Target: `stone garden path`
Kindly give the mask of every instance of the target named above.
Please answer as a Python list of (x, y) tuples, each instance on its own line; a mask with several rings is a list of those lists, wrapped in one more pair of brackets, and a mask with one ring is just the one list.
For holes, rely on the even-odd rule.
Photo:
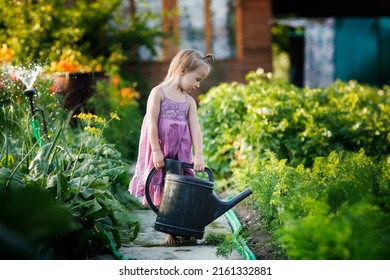
[[(152, 210), (146, 209), (148, 210), (137, 210), (132, 212), (138, 219), (140, 223), (140, 231), (137, 238), (129, 244), (124, 244), (119, 250), (119, 254), (126, 259), (147, 260), (226, 260), (226, 258), (222, 256), (217, 256), (217, 246), (207, 245), (204, 243), (204, 239), (197, 241), (190, 244), (174, 245), (168, 245), (164, 243), (165, 234), (154, 230), (154, 223), (156, 219), (156, 215)], [(208, 225), (205, 229), (204, 238), (206, 238), (209, 233), (222, 233), (231, 234), (231, 228), (228, 221), (224, 215), (223, 215)], [(242, 260), (243, 259), (237, 250), (233, 250), (227, 259), (238, 260)], [(114, 255), (103, 254), (95, 257), (94, 259), (107, 260), (114, 260)]]

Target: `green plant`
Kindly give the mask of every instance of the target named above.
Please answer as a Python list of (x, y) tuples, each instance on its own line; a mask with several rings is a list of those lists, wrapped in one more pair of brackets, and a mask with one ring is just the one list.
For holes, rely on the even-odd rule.
[(209, 233), (205, 238), (205, 239), (204, 243), (208, 245), (217, 245), (217, 250), (216, 254), (217, 256), (221, 256), (227, 259), (232, 252), (234, 248), (233, 242), (232, 240), (232, 236), (221, 233)]
[(355, 81), (342, 82), (338, 80), (328, 87), (313, 89), (302, 89), (284, 81), (275, 79), (272, 74), (259, 70), (247, 74), (247, 84), (222, 84), (213, 88), (200, 99), (199, 114), (203, 133), (205, 157), (208, 166), (212, 167), (218, 180), (227, 180), (229, 188), (250, 188), (253, 192), (253, 205), (288, 257), (294, 259), (386, 259), (390, 256), (386, 250), (390, 242), (389, 213), (389, 148), (389, 86), (378, 88), (359, 84)]
[(107, 127), (104, 132), (105, 137), (112, 143), (115, 144), (115, 148), (121, 153), (122, 158), (130, 162), (135, 161), (138, 150), (138, 143), (142, 120), (142, 117), (138, 102), (140, 95), (136, 90), (136, 83), (132, 83), (125, 79), (118, 76), (113, 76), (109, 79), (100, 81), (97, 83), (96, 92), (88, 101), (87, 107), (98, 114), (103, 116), (108, 115), (110, 111), (115, 111), (121, 120), (114, 126)]
[[(1, 140), (0, 191), (6, 197), (23, 190), (42, 193), (52, 201), (60, 210), (53, 209), (53, 214), (58, 213), (67, 217), (63, 225), (56, 231), (44, 233), (38, 238), (30, 240), (29, 235), (32, 228), (15, 226), (11, 217), (7, 217), (6, 230), (18, 232), (21, 241), (30, 242), (29, 246), (24, 247), (18, 254), (21, 258), (68, 258), (73, 259), (86, 258), (92, 254), (109, 247), (107, 242), (110, 237), (118, 249), (121, 245), (123, 240), (130, 241), (137, 237), (138, 230), (138, 223), (131, 215), (131, 209), (138, 207), (139, 203), (135, 199), (125, 207), (116, 198), (114, 194), (118, 185), (128, 185), (127, 171), (128, 167), (121, 159), (120, 153), (102, 137), (103, 131), (110, 122), (118, 118), (114, 112), (108, 121), (93, 114), (82, 114), (75, 116), (85, 123), (80, 123), (80, 128), (70, 128), (67, 123), (60, 120), (52, 127), (42, 146), (38, 145), (38, 139), (33, 138), (28, 114), (19, 112), (19, 108), (25, 110), (25, 106), (15, 107), (12, 103), (2, 107), (5, 117), (4, 128), (6, 132)], [(4, 247), (8, 248), (10, 240), (6, 234), (4, 242)], [(44, 220), (49, 220), (55, 217), (48, 212)], [(22, 204), (19, 211), (29, 211), (27, 203), (25, 209)], [(6, 214), (16, 210), (10, 205)], [(13, 113), (23, 117), (19, 119), (12, 117)], [(14, 124), (14, 129), (8, 129), (8, 123)]]
[(205, 95), (200, 97), (199, 118), (203, 129), (205, 157), (208, 165), (213, 167), (216, 173), (216, 177), (224, 178), (230, 175), (233, 168), (246, 166), (259, 157), (266, 155), (266, 150), (270, 150), (280, 159), (286, 159), (288, 165), (297, 166), (302, 163), (307, 167), (311, 166), (315, 158), (319, 156), (326, 156), (333, 150), (359, 151), (362, 147), (367, 155), (378, 157), (388, 155), (390, 151), (389, 139), (390, 133), (388, 124), (390, 120), (389, 87), (377, 88), (359, 84), (354, 81), (345, 82), (337, 81), (329, 87), (314, 89), (303, 89), (286, 82), (273, 78), (271, 73), (265, 73), (260, 69), (247, 75), (247, 84), (234, 83), (230, 84), (223, 84), (213, 88)]
[(387, 259), (389, 256), (386, 248), (390, 241), (390, 229), (387, 224), (390, 218), (389, 205), (389, 172), (390, 168), (388, 158), (381, 161), (375, 161), (360, 150), (360, 153), (344, 152), (333, 152), (327, 157), (316, 157), (312, 168), (305, 168), (301, 165), (295, 168), (286, 164), (285, 160), (278, 160), (273, 153), (267, 153), (268, 159), (259, 159), (245, 169), (236, 169), (234, 173), (234, 182), (245, 182), (246, 186), (251, 187), (255, 197), (254, 204), (274, 234), (275, 239), (279, 241), (289, 258), (294, 259)]
[[(58, 204), (49, 193), (43, 190), (30, 188), (23, 188), (19, 189), (14, 189), (10, 192), (0, 191), (0, 222), (1, 226), (0, 243), (0, 259), (47, 259), (52, 257), (52, 252), (50, 249), (49, 243), (60, 235), (75, 231), (77, 225), (71, 218), (63, 207)], [(0, 181), (5, 178), (0, 174)], [(0, 172), (6, 169), (0, 168)]]
[(223, 177), (231, 172), (231, 166), (237, 165), (239, 150), (241, 146), (241, 140), (239, 135), (242, 127), (243, 120), (247, 113), (244, 94), (245, 86), (237, 83), (223, 84), (213, 88), (205, 95), (200, 96), (199, 118), (202, 126), (203, 135), (205, 144), (204, 149), (208, 166), (210, 166)]

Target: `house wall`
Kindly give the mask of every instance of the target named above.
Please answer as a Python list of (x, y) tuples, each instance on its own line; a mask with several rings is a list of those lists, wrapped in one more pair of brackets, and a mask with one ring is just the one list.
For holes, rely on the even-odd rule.
[[(203, 82), (201, 87), (198, 91), (193, 93), (194, 97), (197, 98), (199, 94), (207, 92), (211, 87), (223, 82), (230, 83), (234, 81), (245, 82), (245, 75), (251, 71), (262, 67), (266, 71), (272, 71), (272, 58), (270, 21), (272, 15), (271, 4), (271, 0), (236, 0), (236, 50), (237, 54), (235, 59), (221, 60), (217, 60), (209, 77)], [(165, 75), (170, 61), (160, 62), (139, 62), (129, 65), (129, 71), (140, 83), (139, 89), (143, 96), (147, 96), (151, 88), (161, 82)]]

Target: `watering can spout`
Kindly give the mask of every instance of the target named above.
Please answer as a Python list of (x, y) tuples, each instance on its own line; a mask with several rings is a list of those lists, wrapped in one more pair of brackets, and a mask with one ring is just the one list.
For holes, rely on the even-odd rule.
[(247, 189), (242, 192), (231, 199), (227, 200), (222, 200), (215, 195), (215, 193), (213, 193), (212, 198), (212, 204), (211, 208), (213, 208), (214, 209), (209, 212), (211, 214), (209, 218), (206, 222), (206, 226), (207, 225), (215, 220), (222, 215), (228, 211), (240, 202), (253, 193), (250, 189)]

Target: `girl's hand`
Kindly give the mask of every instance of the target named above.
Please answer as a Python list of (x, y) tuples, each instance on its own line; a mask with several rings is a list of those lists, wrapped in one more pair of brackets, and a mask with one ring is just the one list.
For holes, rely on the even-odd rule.
[(204, 171), (204, 161), (203, 154), (195, 154), (193, 158), (192, 164), (193, 162), (194, 166), (194, 170), (200, 172), (200, 171)]
[(157, 150), (159, 151), (154, 151), (152, 152), (153, 160), (154, 167), (158, 170), (163, 168), (165, 164), (164, 163), (164, 158), (163, 154), (161, 150)]

